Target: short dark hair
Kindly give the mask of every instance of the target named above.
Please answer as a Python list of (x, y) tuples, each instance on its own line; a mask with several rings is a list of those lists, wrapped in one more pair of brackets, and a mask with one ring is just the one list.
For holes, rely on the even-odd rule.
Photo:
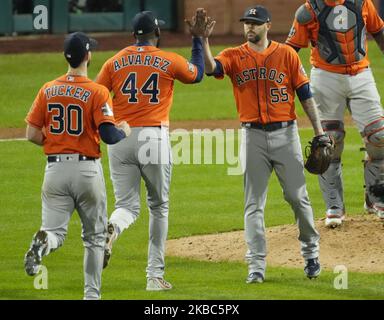
[(67, 61), (72, 68), (77, 68), (84, 62), (86, 58), (88, 53), (86, 53), (86, 54), (83, 59), (84, 60), (77, 62), (79, 61), (71, 62), (73, 61), (68, 61), (67, 59)]
[(135, 38), (140, 42), (143, 42), (154, 39), (157, 37), (156, 29), (155, 31), (141, 35), (139, 35), (135, 34)]

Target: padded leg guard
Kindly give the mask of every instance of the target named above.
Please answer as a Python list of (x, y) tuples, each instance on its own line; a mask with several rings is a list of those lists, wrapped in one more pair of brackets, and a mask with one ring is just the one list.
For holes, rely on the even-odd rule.
[(337, 209), (344, 210), (343, 188), (342, 175), (342, 167), (340, 161), (335, 161), (330, 164), (330, 166), (327, 171), (323, 174), (318, 176), (320, 188), (322, 192), (324, 201), (325, 201), (327, 211), (331, 209)]
[(364, 163), (364, 170), (365, 188), (366, 192), (367, 202), (374, 204), (379, 202), (384, 203), (384, 197), (376, 197), (372, 191), (372, 187), (378, 184), (384, 184), (384, 178), (381, 172), (384, 165), (384, 160), (365, 160)]

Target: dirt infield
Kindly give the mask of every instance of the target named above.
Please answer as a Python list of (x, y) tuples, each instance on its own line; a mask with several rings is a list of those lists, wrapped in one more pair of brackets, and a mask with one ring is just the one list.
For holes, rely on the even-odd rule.
[[(361, 215), (347, 218), (342, 228), (333, 229), (325, 228), (323, 219), (316, 221), (316, 227), (321, 236), (320, 245), (320, 260), (323, 268), (331, 271), (338, 265), (344, 265), (350, 271), (384, 273), (384, 226), (378, 217), (371, 215)], [(246, 250), (243, 231), (234, 232), (184, 238), (167, 241), (167, 255), (209, 261), (243, 261)], [(303, 259), (300, 254), (300, 247), (298, 238), (298, 229), (296, 225), (285, 225), (266, 229), (268, 253), (267, 258), (267, 264), (272, 266), (293, 267), (303, 268)]]

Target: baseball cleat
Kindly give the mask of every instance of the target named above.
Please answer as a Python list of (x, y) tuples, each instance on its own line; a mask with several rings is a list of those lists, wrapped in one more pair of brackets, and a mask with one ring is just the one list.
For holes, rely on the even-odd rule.
[(378, 217), (384, 222), (384, 203), (375, 203), (373, 206), (373, 207), (376, 212), (375, 212)]
[(342, 225), (343, 222), (345, 218), (344, 210), (337, 208), (333, 208), (328, 209), (326, 213), (325, 226), (331, 228), (335, 228)]
[(112, 245), (115, 240), (116, 240), (117, 236), (116, 228), (114, 224), (112, 223), (108, 223), (107, 230), (107, 234), (105, 247), (104, 252), (103, 269), (107, 267), (109, 263), (110, 257), (111, 259), (112, 249)]
[(364, 211), (368, 214), (377, 214), (377, 211), (374, 206), (369, 199), (368, 195), (366, 192), (365, 196)]
[(257, 272), (252, 272), (254, 273), (250, 273), (247, 278), (246, 281), (247, 284), (256, 283), (263, 283), (264, 281), (264, 277), (261, 273)]
[(31, 245), (25, 256), (24, 261), (25, 270), (28, 275), (33, 276), (39, 272), (41, 265), (42, 258), (46, 252), (48, 245), (48, 235), (45, 231), (39, 230), (33, 237)]
[(152, 277), (147, 279), (147, 283), (146, 290), (149, 291), (159, 291), (168, 290), (172, 289), (172, 285), (168, 282), (162, 278), (154, 277)]
[(319, 261), (318, 258), (312, 258), (314, 259), (310, 259), (306, 260), (306, 263), (304, 268), (304, 272), (306, 276), (310, 279), (313, 279), (318, 277), (321, 272), (321, 266)]
[(366, 201), (364, 204), (364, 211), (368, 214), (377, 214), (377, 210), (375, 209), (373, 205), (366, 204), (368, 203)]

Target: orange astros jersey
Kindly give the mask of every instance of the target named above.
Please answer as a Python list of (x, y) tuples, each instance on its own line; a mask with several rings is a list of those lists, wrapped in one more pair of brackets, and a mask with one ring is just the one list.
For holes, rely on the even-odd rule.
[[(248, 43), (242, 45), (238, 47), (226, 49), (214, 58), (221, 62), (224, 71), (231, 79), (239, 117), (241, 122), (257, 122), (266, 123), (291, 120), (296, 119), (294, 100), (295, 96), (295, 90), (309, 82), (308, 78), (297, 54), (292, 48), (287, 45), (271, 41), (270, 46), (262, 52), (257, 52), (250, 48)], [(223, 76), (215, 76), (218, 78), (223, 78)]]
[[(306, 12), (307, 16), (299, 23), (297, 16), (295, 17), (291, 31), (286, 42), (291, 45), (300, 48), (306, 48), (311, 42), (311, 64), (316, 67), (332, 72), (343, 74), (356, 74), (369, 66), (367, 37), (366, 32), (373, 34), (377, 33), (384, 28), (384, 23), (378, 14), (371, 0), (362, 0), (356, 1), (346, 0), (320, 10), (318, 4), (324, 5), (324, 0), (308, 0), (298, 11)], [(357, 7), (355, 3), (359, 3)]]
[(165, 52), (153, 46), (138, 46), (134, 45), (124, 49), (108, 60), (103, 66), (98, 76), (96, 81), (112, 91), (114, 95), (113, 97), (114, 113), (117, 121), (127, 121), (131, 127), (149, 126), (169, 125), (169, 113), (172, 105), (174, 81), (176, 79), (184, 83), (193, 83), (197, 76), (197, 70), (196, 66), (188, 62), (186, 59), (175, 53)]
[(108, 90), (104, 87), (85, 77), (64, 75), (57, 79), (47, 83), (41, 88), (26, 118), (27, 123), (32, 126), (44, 130), (46, 137), (44, 141), (44, 150), (45, 154), (58, 154), (77, 153), (91, 157), (100, 157), (100, 138), (98, 132), (99, 125), (106, 122), (115, 123), (112, 110), (112, 102)]

